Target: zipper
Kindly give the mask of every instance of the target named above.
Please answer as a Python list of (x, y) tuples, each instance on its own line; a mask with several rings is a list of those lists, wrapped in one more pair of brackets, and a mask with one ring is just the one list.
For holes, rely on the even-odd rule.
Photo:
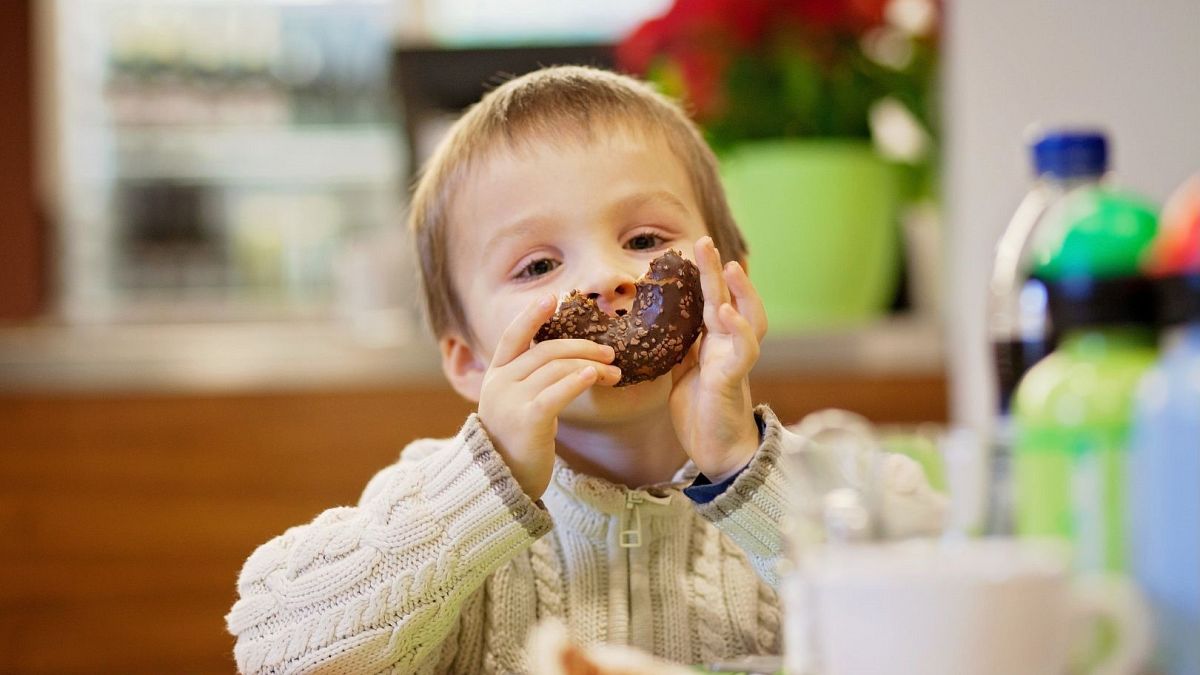
[(642, 546), (642, 538), (640, 512), (642, 503), (647, 502), (654, 504), (665, 505), (670, 503), (671, 495), (657, 497), (643, 492), (630, 490), (626, 492), (625, 506), (627, 513), (625, 527), (620, 531), (619, 544), (621, 548), (636, 548)]
[(653, 647), (649, 639), (653, 635), (648, 582), (646, 553), (639, 550), (643, 545), (641, 511), (644, 505), (666, 505), (670, 503), (672, 495), (657, 497), (642, 491), (625, 491), (625, 511), (624, 525), (619, 531), (619, 544), (624, 553), (625, 602), (627, 634), (625, 638), (626, 643), (650, 651)]

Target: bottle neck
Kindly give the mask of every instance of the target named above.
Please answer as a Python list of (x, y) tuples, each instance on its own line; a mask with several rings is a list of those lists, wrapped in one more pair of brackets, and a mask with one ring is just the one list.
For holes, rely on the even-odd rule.
[(1057, 191), (1066, 192), (1076, 188), (1096, 184), (1104, 181), (1106, 174), (1088, 174), (1069, 176), (1061, 176), (1047, 173), (1037, 176), (1037, 182), (1050, 188)]

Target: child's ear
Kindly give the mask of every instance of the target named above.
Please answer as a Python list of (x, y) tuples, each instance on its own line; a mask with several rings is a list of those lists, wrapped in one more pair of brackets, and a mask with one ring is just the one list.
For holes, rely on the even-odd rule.
[(469, 341), (454, 333), (449, 333), (439, 340), (443, 372), (456, 392), (470, 401), (478, 403), (482, 384), (482, 380), (487, 368), (487, 362), (474, 350)]

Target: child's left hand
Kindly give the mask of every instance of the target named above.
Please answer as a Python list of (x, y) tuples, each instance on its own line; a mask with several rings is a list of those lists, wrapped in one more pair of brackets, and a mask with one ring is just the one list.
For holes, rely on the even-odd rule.
[(685, 358), (672, 372), (673, 388), (670, 397), (671, 416), (680, 443), (701, 472), (713, 482), (719, 482), (748, 464), (759, 444), (758, 426), (754, 419), (748, 376), (759, 355), (759, 345), (766, 331), (766, 314), (761, 300), (741, 265), (732, 260), (722, 268), (719, 255), (711, 238), (706, 236), (695, 242), (695, 260), (700, 271), (704, 301), (704, 332)]

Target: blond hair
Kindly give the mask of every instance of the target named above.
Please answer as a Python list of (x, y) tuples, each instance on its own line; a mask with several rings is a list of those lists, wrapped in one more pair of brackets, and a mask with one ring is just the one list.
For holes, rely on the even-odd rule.
[(426, 313), (435, 337), (454, 330), (467, 339), (475, 341), (451, 277), (448, 247), (449, 212), (453, 193), (464, 185), (473, 168), (502, 142), (509, 149), (566, 136), (587, 142), (593, 140), (594, 128), (622, 128), (660, 135), (685, 168), (707, 229), (725, 260), (745, 261), (747, 246), (730, 212), (720, 181), (716, 159), (693, 122), (675, 102), (634, 78), (594, 68), (557, 65), (510, 80), (491, 91), (457, 120), (418, 178), (409, 213), (409, 226), (416, 243)]

